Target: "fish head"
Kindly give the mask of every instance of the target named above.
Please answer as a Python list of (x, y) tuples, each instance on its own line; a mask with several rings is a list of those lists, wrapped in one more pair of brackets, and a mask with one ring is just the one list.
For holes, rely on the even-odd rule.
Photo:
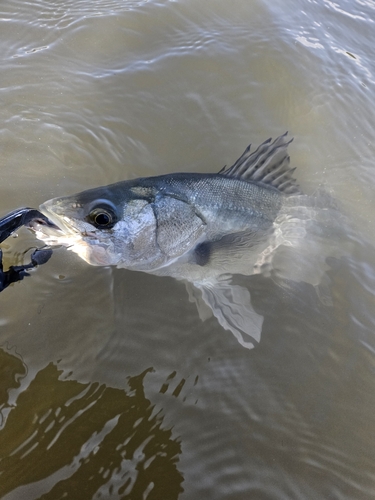
[(115, 185), (85, 191), (76, 195), (56, 198), (47, 201), (41, 205), (40, 209), (58, 228), (45, 224), (41, 221), (36, 221), (30, 225), (38, 238), (51, 246), (64, 246), (76, 253), (89, 264), (100, 266), (113, 265), (130, 268), (141, 265), (153, 265), (149, 262), (158, 258), (155, 238), (156, 220), (148, 198), (136, 196), (125, 185), (121, 186)]

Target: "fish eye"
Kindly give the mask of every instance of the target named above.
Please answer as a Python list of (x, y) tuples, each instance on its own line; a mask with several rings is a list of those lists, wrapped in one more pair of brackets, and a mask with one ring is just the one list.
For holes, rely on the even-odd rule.
[(110, 206), (106, 206), (100, 205), (102, 206), (97, 206), (91, 209), (88, 215), (88, 221), (96, 227), (100, 229), (109, 229), (113, 227), (117, 221), (116, 211)]

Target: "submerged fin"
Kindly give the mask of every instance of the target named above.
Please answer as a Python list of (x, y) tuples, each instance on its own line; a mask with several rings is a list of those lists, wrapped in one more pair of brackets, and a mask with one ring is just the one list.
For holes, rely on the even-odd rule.
[(210, 309), (223, 328), (232, 332), (242, 346), (249, 349), (253, 348), (260, 340), (263, 320), (263, 316), (256, 313), (251, 304), (249, 291), (245, 288), (241, 286), (231, 284), (229, 280), (222, 280), (206, 283), (195, 283), (187, 287), (190, 300), (196, 303), (200, 317), (203, 321), (210, 316), (208, 313)]
[(189, 297), (189, 301), (196, 304), (197, 309), (200, 320), (204, 322), (208, 319), (213, 316), (212, 310), (205, 302), (202, 297), (202, 290), (194, 286), (190, 281), (184, 280), (185, 284)]
[(286, 194), (301, 194), (298, 185), (292, 175), (295, 169), (290, 167), (290, 158), (287, 152), (287, 148), (294, 138), (286, 140), (287, 132), (271, 142), (271, 138), (260, 145), (254, 152), (250, 153), (250, 144), (242, 155), (231, 167), (222, 169), (219, 174), (224, 176), (237, 178), (243, 180), (260, 182), (271, 186)]

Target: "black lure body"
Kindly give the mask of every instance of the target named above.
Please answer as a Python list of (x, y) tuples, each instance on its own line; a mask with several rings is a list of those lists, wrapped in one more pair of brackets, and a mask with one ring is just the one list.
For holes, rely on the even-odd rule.
[[(52, 254), (52, 249), (48, 248), (43, 249), (36, 249), (31, 256), (31, 261), (29, 264), (17, 266), (11, 266), (8, 271), (3, 271), (2, 256), (2, 252), (0, 248), (0, 291), (2, 291), (12, 283), (22, 280), (25, 276), (29, 276), (28, 270), (32, 269), (48, 261)], [(21, 208), (8, 213), (7, 215), (0, 219), (0, 243), (6, 239), (15, 231), (21, 227), (28, 224), (32, 221), (37, 220), (45, 223), (49, 223), (48, 219), (40, 212), (38, 210), (30, 208)]]

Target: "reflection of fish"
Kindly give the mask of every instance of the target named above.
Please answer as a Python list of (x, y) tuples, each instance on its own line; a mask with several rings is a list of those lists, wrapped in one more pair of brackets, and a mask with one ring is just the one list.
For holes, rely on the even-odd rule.
[[(244, 288), (231, 283), (232, 274), (248, 275), (272, 269), (271, 265), (279, 247), (297, 247), (303, 241), (310, 243), (307, 234), (308, 226), (321, 216), (323, 227), (327, 220), (326, 206), (320, 207), (315, 199), (302, 195), (292, 176), (287, 149), (289, 142), (285, 134), (273, 141), (269, 140), (260, 145), (255, 152), (250, 153), (250, 145), (232, 167), (223, 169), (217, 174), (181, 173), (126, 181), (85, 191), (72, 196), (53, 199), (41, 205), (40, 209), (62, 229), (58, 231), (40, 222), (32, 224), (38, 238), (51, 245), (65, 245), (92, 265), (112, 265), (159, 275), (168, 275), (189, 282), (189, 295), (197, 304), (202, 318), (212, 311), (222, 326), (232, 331), (244, 347), (253, 347), (253, 341), (244, 341), (243, 334), (250, 335), (255, 341), (259, 341), (263, 318), (252, 309), (249, 292)], [(315, 284), (316, 269), (312, 274), (307, 269), (302, 279)], [(280, 263), (279, 275), (287, 274)], [(298, 279), (298, 272), (294, 269), (294, 279)]]

